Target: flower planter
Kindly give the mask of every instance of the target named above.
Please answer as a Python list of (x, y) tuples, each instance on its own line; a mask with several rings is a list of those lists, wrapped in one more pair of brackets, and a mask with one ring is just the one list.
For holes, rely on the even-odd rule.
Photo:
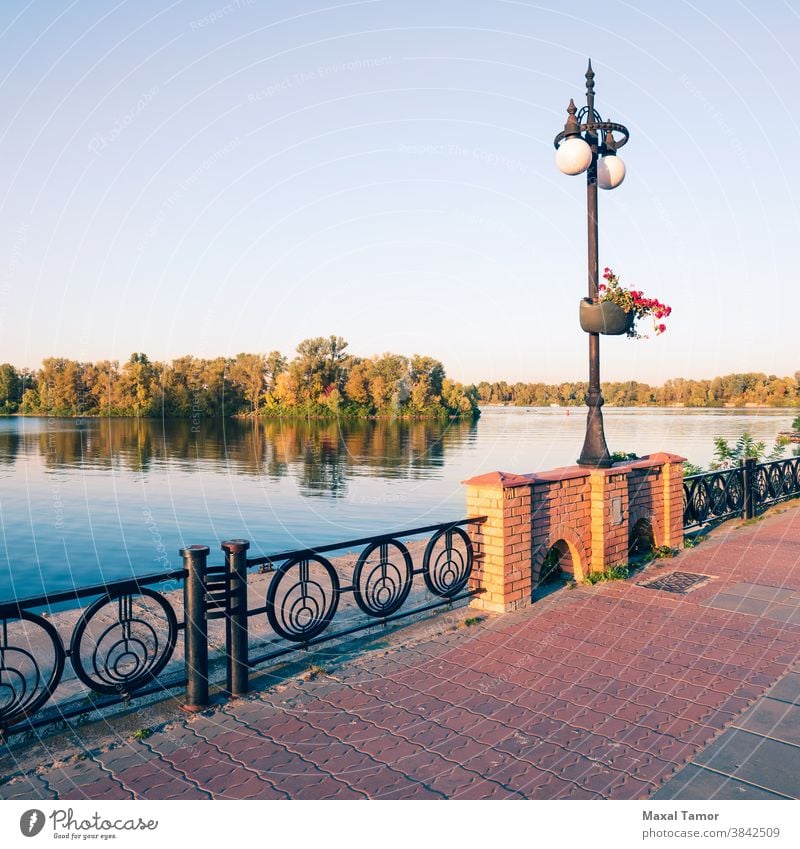
[(581, 299), (579, 316), (581, 329), (588, 333), (598, 333), (608, 335), (624, 335), (632, 328), (635, 317), (633, 311), (626, 312), (616, 304), (610, 301), (594, 303), (587, 299)]

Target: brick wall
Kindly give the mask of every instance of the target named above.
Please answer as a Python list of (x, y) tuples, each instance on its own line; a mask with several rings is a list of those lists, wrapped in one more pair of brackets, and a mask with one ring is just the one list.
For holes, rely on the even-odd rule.
[(485, 590), (473, 603), (477, 607), (498, 612), (529, 604), (538, 584), (542, 565), (549, 550), (557, 544), (564, 555), (559, 564), (579, 580), (627, 560), (631, 532), (640, 519), (651, 524), (656, 545), (680, 546), (683, 538), (683, 505), (682, 458), (663, 453), (601, 469), (573, 466), (527, 475), (493, 472), (466, 481), (468, 516), (487, 516), (486, 523), (469, 527), (477, 555), (471, 585)]

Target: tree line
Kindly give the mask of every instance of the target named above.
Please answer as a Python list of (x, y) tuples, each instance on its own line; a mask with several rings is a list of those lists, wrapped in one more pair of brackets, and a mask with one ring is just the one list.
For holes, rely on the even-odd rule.
[[(800, 370), (791, 377), (781, 377), (759, 373), (734, 374), (701, 380), (679, 378), (667, 380), (661, 387), (635, 381), (602, 383), (602, 393), (607, 405), (624, 407), (637, 406), (735, 407), (748, 405), (765, 406), (800, 406)], [(507, 404), (516, 406), (583, 405), (588, 386), (587, 382), (565, 382), (560, 384), (491, 382), (483, 381), (477, 385), (478, 398), (481, 404)]]
[(299, 344), (291, 361), (277, 350), (266, 354), (242, 353), (232, 358), (218, 357), (211, 359), (183, 356), (168, 363), (150, 360), (145, 353), (135, 353), (122, 365), (117, 361), (82, 362), (56, 357), (45, 359), (38, 370), (19, 369), (8, 363), (0, 364), (0, 413), (57, 416), (124, 416), (192, 418), (240, 415), (266, 416), (289, 415), (323, 417), (338, 415), (358, 417), (397, 415), (427, 417), (473, 417), (479, 414), (476, 388), (447, 379), (442, 362), (423, 354), (409, 357), (388, 353), (364, 359), (347, 353), (348, 343), (339, 336), (308, 338)]
[[(116, 361), (83, 362), (59, 357), (46, 358), (38, 370), (19, 369), (8, 363), (0, 364), (0, 414), (68, 416), (127, 416), (192, 418), (240, 415), (326, 417), (338, 416), (366, 417), (375, 416), (462, 417), (478, 415), (478, 404), (506, 404), (518, 406), (583, 406), (587, 382), (531, 383), (498, 381), (467, 385), (448, 379), (441, 361), (422, 355), (405, 356), (389, 353), (362, 359), (347, 352), (348, 342), (337, 336), (303, 339), (291, 361), (277, 350), (266, 354), (241, 353), (235, 357), (199, 358), (187, 355), (168, 362), (151, 361), (144, 353), (134, 353), (123, 365)], [(633, 381), (602, 383), (603, 397), (609, 406), (684, 406), (688, 407), (757, 406), (800, 406), (800, 370), (790, 378), (760, 373), (738, 373), (702, 380), (675, 378), (659, 386)]]

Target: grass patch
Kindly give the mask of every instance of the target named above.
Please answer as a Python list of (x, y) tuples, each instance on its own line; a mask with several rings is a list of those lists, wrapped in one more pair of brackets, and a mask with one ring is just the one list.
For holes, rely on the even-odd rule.
[(739, 528), (751, 526), (759, 522), (763, 521), (764, 517), (763, 515), (760, 515), (744, 520), (736, 527)]
[(667, 559), (675, 557), (680, 552), (676, 549), (674, 549), (670, 546), (665, 545), (654, 548), (643, 557), (640, 564), (646, 564), (659, 559)]
[(627, 563), (614, 566), (600, 572), (593, 572), (585, 577), (582, 583), (593, 585), (600, 583), (619, 580), (624, 580), (628, 578), (630, 574), (630, 569)]
[(304, 682), (308, 682), (316, 680), (321, 677), (328, 675), (329, 670), (324, 666), (317, 664), (312, 664), (301, 677)]
[(698, 535), (691, 537), (686, 537), (684, 540), (684, 549), (690, 549), (695, 548), (707, 539), (707, 535)]
[(151, 736), (153, 732), (150, 728), (140, 728), (133, 733), (132, 738), (137, 741), (143, 741)]
[(485, 617), (481, 616), (472, 616), (460, 621), (450, 626), (450, 631), (456, 631), (465, 628), (472, 627), (479, 624), (485, 620)]

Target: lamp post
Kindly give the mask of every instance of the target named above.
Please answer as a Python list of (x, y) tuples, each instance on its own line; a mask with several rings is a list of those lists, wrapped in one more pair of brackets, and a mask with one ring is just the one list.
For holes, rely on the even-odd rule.
[[(586, 106), (578, 110), (571, 98), (567, 111), (569, 116), (564, 128), (555, 138), (556, 164), (562, 172), (569, 175), (587, 173), (588, 263), (588, 297), (593, 302), (597, 302), (599, 293), (598, 236), (598, 187), (611, 190), (621, 184), (625, 176), (625, 165), (615, 152), (628, 141), (629, 132), (623, 125), (609, 121), (604, 121), (594, 107), (594, 73), (589, 59), (586, 77)], [(599, 333), (589, 333), (589, 387), (585, 399), (588, 409), (585, 441), (578, 464), (582, 466), (609, 467), (612, 463), (605, 438), (601, 408), (604, 402), (600, 386)], [(620, 134), (620, 138), (615, 138), (614, 133)]]

